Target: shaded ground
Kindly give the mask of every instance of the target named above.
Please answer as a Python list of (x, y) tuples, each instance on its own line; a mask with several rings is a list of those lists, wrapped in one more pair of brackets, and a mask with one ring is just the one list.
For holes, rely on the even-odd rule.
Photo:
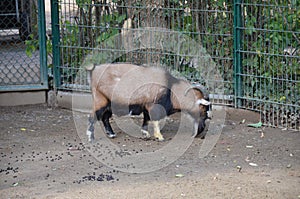
[[(85, 144), (84, 133), (78, 135), (71, 110), (57, 109), (52, 110), (43, 105), (34, 106), (0, 107), (1, 114), (0, 119), (0, 198), (281, 198), (300, 198), (300, 144), (300, 133), (296, 132), (270, 128), (259, 129), (247, 127), (248, 123), (258, 122), (259, 118), (257, 114), (248, 111), (228, 109), (224, 130), (213, 150), (204, 158), (199, 158), (199, 149), (204, 140), (196, 138), (186, 152), (179, 159), (167, 166), (157, 171), (143, 174), (136, 174), (121, 172), (113, 168), (106, 166), (88, 152), (90, 145)], [(167, 120), (163, 133), (167, 141), (160, 143), (154, 140), (145, 140), (132, 137), (117, 130), (118, 136), (112, 142), (122, 148), (129, 154), (149, 152), (164, 146), (173, 139), (172, 131), (176, 128), (178, 118), (176, 114), (171, 120)], [(102, 139), (97, 135), (96, 139)], [(83, 119), (86, 114), (82, 114)], [(245, 123), (241, 122), (245, 119)]]
[(26, 51), (26, 46), (24, 42), (18, 39), (18, 35), (11, 34), (11, 32), (7, 32), (0, 30), (0, 61), (1, 65), (0, 70), (0, 86), (6, 87), (8, 86), (29, 85), (39, 84), (41, 81), (40, 73), (41, 75), (40, 64), (40, 60), (39, 51), (34, 51), (31, 56), (27, 56)]

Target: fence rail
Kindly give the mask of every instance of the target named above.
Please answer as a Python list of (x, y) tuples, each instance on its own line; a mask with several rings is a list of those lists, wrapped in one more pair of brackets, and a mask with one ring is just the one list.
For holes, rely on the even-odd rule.
[(143, 65), (152, 65), (164, 67), (177, 76), (204, 84), (209, 88), (215, 103), (243, 108), (260, 112), (262, 121), (267, 125), (300, 130), (300, 71), (299, 67), (300, 63), (299, 39), (300, 35), (299, 18), (300, 14), (299, 1), (290, 0), (274, 1), (276, 0), (264, 1), (236, 0), (232, 1), (196, 0), (187, 1), (177, 0), (148, 0), (144, 1), (138, 0), (119, 1), (101, 0), (66, 0), (60, 1), (52, 0), (53, 58), (55, 85), (58, 90), (90, 92), (85, 68), (90, 64), (96, 64), (118, 62), (128, 62)]

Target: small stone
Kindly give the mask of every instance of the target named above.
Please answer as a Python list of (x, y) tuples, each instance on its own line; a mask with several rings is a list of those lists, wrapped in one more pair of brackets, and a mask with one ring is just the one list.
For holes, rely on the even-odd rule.
[(15, 183), (13, 183), (12, 186), (15, 187), (19, 185), (19, 183), (17, 182)]
[(255, 167), (259, 166), (255, 163), (250, 162), (249, 165)]
[(176, 174), (175, 177), (177, 178), (181, 178), (185, 176), (182, 174)]
[(242, 167), (240, 165), (237, 165), (236, 168), (237, 168), (240, 173), (242, 169)]

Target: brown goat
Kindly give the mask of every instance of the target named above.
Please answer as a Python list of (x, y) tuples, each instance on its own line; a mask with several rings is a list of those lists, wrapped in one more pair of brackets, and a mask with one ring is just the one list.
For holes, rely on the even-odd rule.
[(149, 121), (152, 121), (154, 125), (154, 137), (161, 141), (164, 139), (160, 132), (159, 124), (159, 120), (176, 112), (183, 111), (187, 113), (193, 117), (195, 125), (195, 129), (194, 136), (201, 133), (205, 127), (205, 122), (209, 105), (208, 96), (202, 86), (197, 85), (192, 86), (186, 81), (175, 78), (163, 69), (155, 67), (145, 67), (129, 64), (123, 64), (106, 64), (96, 66), (92, 73), (91, 85), (93, 100), (93, 110), (89, 119), (89, 123), (87, 131), (88, 138), (90, 142), (94, 140), (94, 129), (95, 117), (103, 122), (107, 135), (111, 138), (116, 136), (110, 124), (109, 119), (113, 113), (120, 116), (129, 114), (136, 115), (143, 113), (144, 119), (142, 126), (142, 132), (145, 137), (149, 138), (148, 125)]

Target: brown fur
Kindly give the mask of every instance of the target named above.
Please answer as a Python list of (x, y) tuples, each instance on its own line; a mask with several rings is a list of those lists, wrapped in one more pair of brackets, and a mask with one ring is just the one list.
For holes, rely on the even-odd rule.
[(104, 65), (100, 65), (96, 67), (92, 74), (92, 87), (94, 102), (94, 111), (95, 111), (108, 104), (113, 99), (115, 103), (125, 104), (123, 105), (139, 104), (150, 108), (150, 105), (158, 101), (166, 88), (162, 88), (162, 86), (166, 86), (171, 89), (172, 93), (171, 97), (173, 108), (176, 110), (190, 111), (194, 114), (199, 113), (199, 107), (195, 105), (196, 100), (199, 99), (204, 98), (203, 93), (198, 90), (194, 89), (188, 92), (186, 96), (184, 96), (185, 91), (191, 86), (187, 81), (177, 79), (173, 77), (167, 72), (161, 68), (145, 67), (129, 64), (106, 64)]

